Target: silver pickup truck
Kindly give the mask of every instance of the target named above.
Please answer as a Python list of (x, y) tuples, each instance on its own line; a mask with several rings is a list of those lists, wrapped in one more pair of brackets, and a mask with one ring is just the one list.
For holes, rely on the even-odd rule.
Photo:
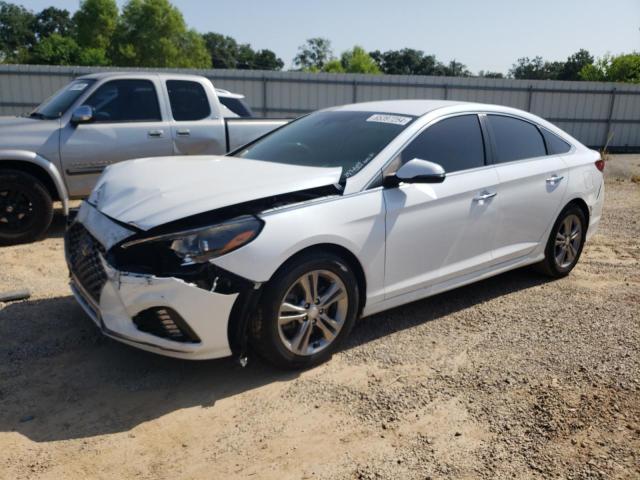
[(78, 78), (46, 100), (27, 117), (0, 117), (0, 245), (34, 241), (45, 234), (52, 220), (54, 201), (60, 201), (67, 215), (69, 200), (88, 196), (104, 167), (128, 159), (173, 155), (224, 154), (255, 139), (287, 122), (283, 120), (240, 118), (221, 102), (213, 85), (208, 79), (199, 76), (150, 73), (99, 73)]

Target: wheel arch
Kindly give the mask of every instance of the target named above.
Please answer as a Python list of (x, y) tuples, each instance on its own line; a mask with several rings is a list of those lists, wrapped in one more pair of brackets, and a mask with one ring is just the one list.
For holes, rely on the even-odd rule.
[(61, 174), (54, 164), (42, 157), (32, 152), (10, 151), (6, 152), (0, 151), (0, 171), (6, 169), (21, 171), (31, 175), (41, 181), (50, 194), (53, 200), (58, 200), (62, 202), (64, 214), (68, 215), (68, 209), (69, 197)]
[(590, 221), (590, 210), (588, 205), (585, 200), (579, 197), (576, 197), (569, 201), (562, 210), (562, 211), (566, 210), (569, 206), (575, 205), (579, 207), (583, 213), (585, 217), (586, 221), (586, 229), (590, 228), (589, 227)]
[(319, 243), (304, 248), (289, 256), (275, 271), (271, 278), (272, 278), (283, 268), (289, 263), (293, 261), (300, 256), (317, 252), (321, 253), (330, 252), (342, 258), (352, 268), (358, 284), (358, 289), (359, 303), (358, 316), (360, 316), (364, 308), (366, 301), (367, 282), (365, 272), (363, 267), (356, 255), (344, 246), (333, 243)]

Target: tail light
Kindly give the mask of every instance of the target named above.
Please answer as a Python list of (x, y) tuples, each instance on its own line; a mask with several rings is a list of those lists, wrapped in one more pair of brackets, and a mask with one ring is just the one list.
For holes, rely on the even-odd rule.
[(600, 159), (595, 162), (596, 169), (597, 168), (600, 172), (604, 171), (605, 165), (605, 161), (602, 159)]

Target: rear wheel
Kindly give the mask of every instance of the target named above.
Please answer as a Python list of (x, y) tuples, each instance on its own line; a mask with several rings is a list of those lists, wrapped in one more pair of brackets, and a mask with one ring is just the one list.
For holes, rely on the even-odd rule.
[(585, 216), (582, 210), (576, 205), (568, 205), (561, 213), (556, 221), (549, 237), (545, 251), (545, 259), (536, 266), (539, 271), (553, 277), (559, 278), (568, 275), (578, 262), (585, 242), (587, 225)]
[(53, 216), (53, 209), (51, 196), (44, 185), (34, 177), (24, 172), (13, 170), (0, 171), (0, 245), (8, 245), (35, 241), (45, 234), (51, 223)]
[(286, 368), (305, 368), (324, 362), (338, 348), (353, 326), (358, 310), (358, 287), (356, 279), (349, 265), (341, 257), (328, 253), (324, 254), (314, 253), (301, 256), (285, 265), (274, 277), (265, 288), (262, 304), (257, 318), (253, 326), (253, 343), (257, 351), (268, 360), (278, 366)]

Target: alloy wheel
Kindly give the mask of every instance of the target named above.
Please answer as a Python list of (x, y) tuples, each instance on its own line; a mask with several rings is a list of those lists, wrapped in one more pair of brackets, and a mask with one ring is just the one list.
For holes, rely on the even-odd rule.
[(12, 232), (19, 232), (28, 229), (33, 218), (33, 205), (27, 195), (20, 191), (12, 190), (0, 190), (0, 229)]
[(278, 330), (280, 338), (286, 348), (295, 355), (306, 356), (313, 355), (325, 349), (334, 342), (342, 328), (347, 317), (349, 302), (346, 286), (339, 276), (329, 270), (315, 270), (304, 274), (291, 285), (281, 301), (278, 316)]
[(582, 241), (582, 223), (576, 214), (569, 214), (561, 223), (556, 234), (555, 243), (554, 256), (556, 264), (559, 268), (565, 269), (571, 266), (577, 257)]

